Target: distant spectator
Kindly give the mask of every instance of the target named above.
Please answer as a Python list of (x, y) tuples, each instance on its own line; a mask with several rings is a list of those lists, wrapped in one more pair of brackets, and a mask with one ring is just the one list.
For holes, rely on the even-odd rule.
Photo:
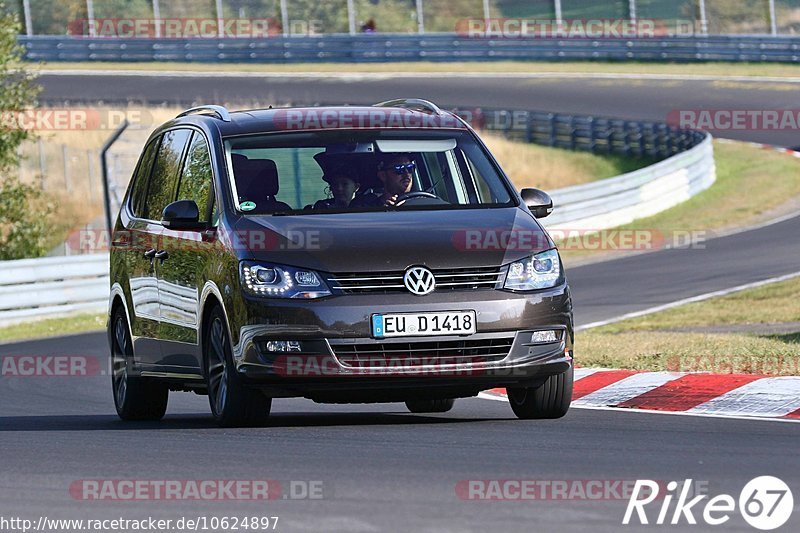
[(361, 32), (363, 33), (372, 34), (377, 33), (376, 23), (374, 19), (372, 18), (365, 23), (361, 26)]

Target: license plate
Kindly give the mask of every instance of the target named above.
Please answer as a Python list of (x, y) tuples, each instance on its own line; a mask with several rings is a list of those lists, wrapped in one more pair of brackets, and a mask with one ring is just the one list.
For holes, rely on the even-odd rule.
[(468, 335), (476, 333), (476, 315), (474, 311), (460, 311), (458, 312), (412, 313), (402, 314), (376, 314), (372, 316), (372, 329), (373, 337), (380, 338), (406, 336)]

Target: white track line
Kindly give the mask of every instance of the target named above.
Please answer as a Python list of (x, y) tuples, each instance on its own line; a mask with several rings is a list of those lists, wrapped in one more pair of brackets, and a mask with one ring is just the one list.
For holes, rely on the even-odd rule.
[[(783, 83), (800, 84), (800, 77), (715, 76), (682, 74), (610, 73), (550, 72), (523, 73), (481, 72), (357, 72), (350, 73), (342, 72), (309, 71), (305, 72), (262, 72), (226, 70), (220, 71), (176, 71), (125, 69), (95, 70), (67, 69), (54, 69), (46, 68), (35, 71), (42, 75), (77, 76), (133, 76), (156, 77), (204, 77), (283, 78), (329, 78), (367, 80), (375, 80), (401, 78), (457, 78), (554, 79), (647, 80), (662, 81), (729, 81), (763, 83)], [(343, 69), (347, 69), (347, 64), (342, 64)]]
[(655, 313), (688, 304), (698, 302), (739, 292), (800, 277), (800, 272), (793, 273), (756, 282), (741, 285), (731, 288), (715, 291), (657, 306), (634, 312), (629, 313), (613, 318), (601, 321), (590, 323), (576, 328), (575, 331), (580, 331), (604, 326), (632, 318), (635, 318)]

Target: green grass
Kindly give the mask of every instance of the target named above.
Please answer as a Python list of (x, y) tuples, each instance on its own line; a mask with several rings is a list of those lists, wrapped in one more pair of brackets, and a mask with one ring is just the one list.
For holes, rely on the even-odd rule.
[[(715, 142), (715, 156), (717, 168), (717, 180), (709, 189), (678, 205), (653, 216), (641, 219), (615, 229), (624, 230), (651, 230), (655, 236), (664, 236), (669, 243), (677, 235), (694, 232), (701, 237), (712, 238), (714, 233), (752, 225), (789, 200), (800, 195), (800, 160), (777, 152), (764, 150), (744, 143), (726, 142)], [(566, 264), (600, 253), (575, 247), (563, 246), (561, 252)]]
[(0, 328), (0, 342), (5, 343), (39, 338), (105, 330), (107, 318), (105, 314), (82, 314), (71, 317), (56, 318), (34, 321)]
[(606, 73), (719, 76), (774, 77), (800, 77), (800, 65), (785, 64), (737, 63), (716, 62), (683, 64), (669, 63), (587, 61), (536, 62), (520, 61), (499, 61), (495, 62), (457, 62), (449, 63), (427, 62), (407, 62), (370, 64), (358, 63), (343, 63), (245, 64), (216, 64), (173, 62), (131, 63), (109, 62), (59, 62), (28, 65), (34, 67), (41, 66), (48, 69), (109, 70), (153, 70), (169, 72), (186, 71), (215, 72), (254, 72), (277, 73), (320, 72), (345, 73), (397, 72), (447, 72), (530, 73), (548, 72), (565, 73)]
[(776, 283), (710, 300), (685, 305), (654, 314), (636, 318), (613, 324), (594, 330), (603, 333), (623, 333), (645, 331), (660, 331), (691, 327), (722, 326), (800, 322), (800, 277), (786, 281)]
[(800, 322), (800, 308), (796, 305), (800, 294), (800, 279), (794, 279), (723, 297), (696, 303), (582, 332), (576, 335), (576, 360), (583, 366), (588, 366), (657, 371), (708, 371), (720, 373), (752, 373), (774, 375), (800, 375), (800, 332), (776, 334), (734, 332), (730, 333), (707, 333), (702, 331), (702, 327)]

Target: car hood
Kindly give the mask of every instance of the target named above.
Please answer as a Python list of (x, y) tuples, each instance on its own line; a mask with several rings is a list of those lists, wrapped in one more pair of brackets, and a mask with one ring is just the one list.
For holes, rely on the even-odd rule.
[(307, 215), (242, 217), (235, 226), (234, 234), (229, 236), (240, 251), (239, 258), (302, 267), (324, 272), (400, 271), (414, 265), (423, 265), (432, 269), (471, 268), (500, 266), (554, 247), (552, 240), (531, 215), (519, 208), (488, 208), (483, 209), (395, 211)]

